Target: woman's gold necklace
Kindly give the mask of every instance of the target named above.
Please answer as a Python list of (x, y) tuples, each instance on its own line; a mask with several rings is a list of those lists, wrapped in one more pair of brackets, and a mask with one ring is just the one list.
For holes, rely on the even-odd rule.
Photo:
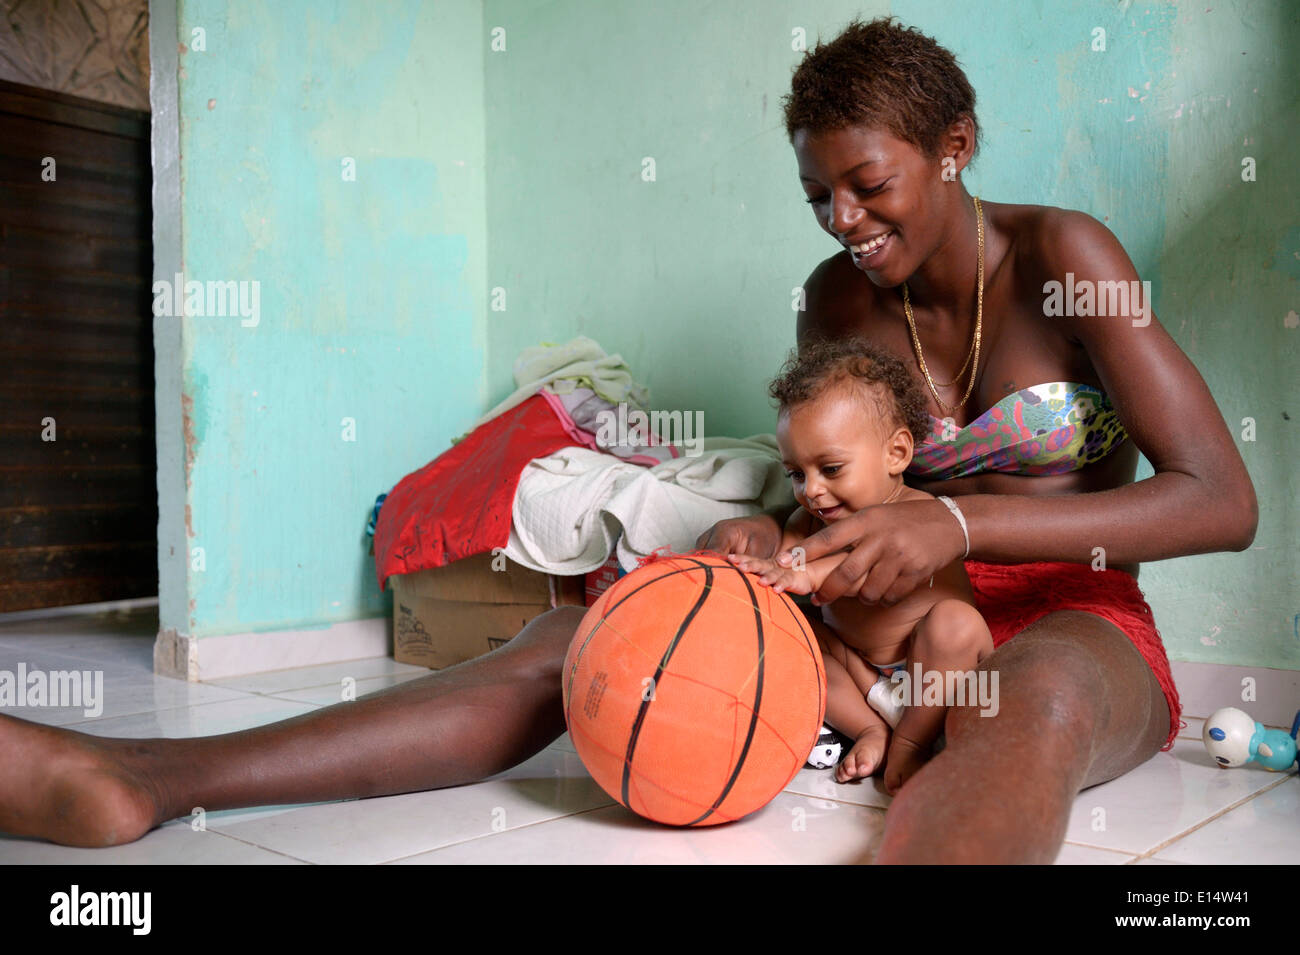
[[(903, 282), (903, 294), (904, 308), (918, 362), (936, 402), (949, 415), (963, 407), (971, 395), (977, 374), (982, 325), (982, 302), (984, 278), (984, 234), (982, 209), (979, 197), (973, 197), (977, 215), (978, 249), (977, 286), (977, 315), (972, 343), (966, 359), (953, 381), (946, 383), (936, 383), (929, 372), (924, 359), (910, 303), (907, 283)], [(959, 381), (969, 364), (971, 365), (969, 382), (964, 397), (955, 405), (949, 405), (938, 394), (937, 387), (951, 387)]]

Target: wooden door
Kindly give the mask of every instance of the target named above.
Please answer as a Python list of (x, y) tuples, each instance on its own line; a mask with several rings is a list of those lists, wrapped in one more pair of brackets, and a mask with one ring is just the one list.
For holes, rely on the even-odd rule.
[(151, 176), (148, 114), (0, 80), (0, 612), (157, 595), (157, 511), (151, 299)]

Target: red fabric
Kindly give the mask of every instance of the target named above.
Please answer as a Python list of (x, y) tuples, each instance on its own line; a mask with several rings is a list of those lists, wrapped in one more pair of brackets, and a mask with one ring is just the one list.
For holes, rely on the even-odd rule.
[(965, 566), (974, 590), (976, 604), (991, 630), (995, 649), (1050, 612), (1061, 610), (1079, 610), (1107, 619), (1129, 638), (1151, 669), (1166, 697), (1170, 715), (1170, 732), (1162, 751), (1170, 750), (1181, 726), (1181, 706), (1166, 654), (1151, 611), (1135, 579), (1125, 572), (1111, 569), (1094, 572), (1089, 565), (1061, 562), (998, 564), (967, 559)]
[(405, 477), (383, 501), (375, 531), (374, 548), (379, 586), (383, 589), (389, 576), (419, 571), (508, 545), (513, 501), (522, 470), (530, 460), (549, 455), (574, 442), (543, 397), (536, 395), (483, 424), (420, 470)]

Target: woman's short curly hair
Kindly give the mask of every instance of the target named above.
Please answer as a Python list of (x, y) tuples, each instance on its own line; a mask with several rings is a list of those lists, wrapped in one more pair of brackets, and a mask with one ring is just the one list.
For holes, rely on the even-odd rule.
[(857, 18), (829, 43), (818, 42), (793, 71), (791, 93), (782, 98), (786, 129), (791, 143), (800, 128), (816, 134), (857, 126), (884, 128), (930, 157), (940, 156), (943, 134), (963, 115), (973, 123), (978, 148), (979, 128), (975, 110), (975, 92), (953, 54), (917, 29), (896, 24), (891, 16), (864, 22)]
[(918, 445), (929, 435), (930, 423), (927, 408), (917, 380), (903, 362), (863, 339), (851, 338), (837, 340), (819, 339), (806, 343), (798, 350), (791, 353), (778, 375), (769, 385), (769, 393), (778, 403), (782, 412), (821, 396), (833, 387), (846, 383), (858, 390), (866, 406), (872, 408), (885, 420), (909, 430)]

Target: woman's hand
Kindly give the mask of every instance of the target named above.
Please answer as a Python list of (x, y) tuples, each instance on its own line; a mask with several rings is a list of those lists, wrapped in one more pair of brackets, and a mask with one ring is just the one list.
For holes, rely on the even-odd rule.
[(774, 516), (766, 513), (720, 521), (696, 540), (697, 549), (710, 550), (723, 554), (740, 554), (763, 558), (772, 558), (780, 547), (783, 529)]
[[(832, 524), (801, 542), (803, 561), (812, 561), (844, 549), (852, 552), (828, 575), (816, 593), (813, 602), (821, 606), (845, 596), (856, 596), (862, 603), (893, 605), (965, 553), (966, 543), (961, 527), (943, 503), (937, 500), (899, 502), (868, 507)], [(798, 547), (777, 555), (778, 563), (790, 567)]]

